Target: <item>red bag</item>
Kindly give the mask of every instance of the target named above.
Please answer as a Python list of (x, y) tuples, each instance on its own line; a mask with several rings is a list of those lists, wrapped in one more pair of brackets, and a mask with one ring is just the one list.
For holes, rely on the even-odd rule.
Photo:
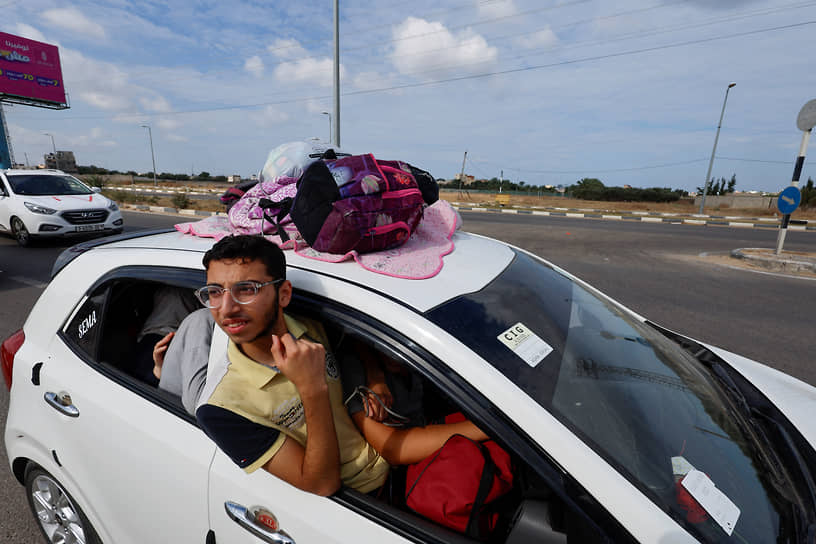
[(454, 435), (435, 453), (423, 460), (407, 467), (406, 484), (406, 505), (414, 511), (433, 521), (477, 539), (486, 538), (495, 527), (498, 520), (498, 513), (486, 506), (511, 490), (513, 483), (510, 455), (492, 440), (480, 443), (460, 435)]

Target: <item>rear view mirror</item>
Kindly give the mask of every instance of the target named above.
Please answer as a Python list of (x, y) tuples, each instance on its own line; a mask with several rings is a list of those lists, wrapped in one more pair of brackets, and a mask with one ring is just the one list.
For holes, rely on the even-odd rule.
[(93, 186), (95, 187), (91, 187), (92, 191), (96, 193), (101, 193), (102, 191), (103, 190), (99, 187)]

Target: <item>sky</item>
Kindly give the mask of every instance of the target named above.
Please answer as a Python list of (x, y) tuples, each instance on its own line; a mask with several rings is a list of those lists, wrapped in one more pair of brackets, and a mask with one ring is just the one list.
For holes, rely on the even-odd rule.
[[(802, 106), (816, 97), (816, 73), (813, 57), (816, 40), (816, 0), (447, 0), (340, 0), (340, 113), (333, 111), (334, 6), (330, 0), (268, 1), (0, 0), (1, 32), (58, 45), (71, 108), (62, 111), (4, 105), (15, 160), (37, 164), (52, 148), (51, 133), (57, 149), (74, 151), (78, 164), (144, 172), (152, 170), (148, 125), (151, 129), (158, 172), (249, 176), (260, 171), (271, 149), (287, 141), (330, 138), (330, 124), (339, 121), (342, 150), (407, 161), (447, 180), (460, 172), (466, 151), (465, 173), (484, 179), (499, 177), (532, 185), (569, 185), (584, 177), (596, 177), (608, 186), (669, 187), (692, 191), (703, 184), (728, 83), (737, 83), (729, 92), (712, 174), (715, 178), (737, 176), (736, 190), (778, 191), (790, 184), (803, 133), (795, 125)], [(816, 178), (815, 159), (806, 160), (801, 179)]]

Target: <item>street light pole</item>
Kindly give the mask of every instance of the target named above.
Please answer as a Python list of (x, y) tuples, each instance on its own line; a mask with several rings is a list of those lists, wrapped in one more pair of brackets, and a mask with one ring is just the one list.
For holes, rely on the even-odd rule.
[(154, 188), (157, 188), (156, 169), (155, 162), (155, 158), (152, 137), (152, 128), (148, 125), (141, 125), (142, 128), (146, 128), (148, 129), (152, 160), (153, 168), (153, 172)]
[(334, 0), (334, 55), (333, 78), (334, 112), (334, 134), (331, 140), (338, 149), (341, 145), (340, 132), (340, 70), (339, 57), (340, 53), (339, 38), (339, 0)]
[(324, 111), (321, 113), (328, 116), (329, 128), (329, 144), (331, 144), (332, 140), (332, 126), (331, 113), (326, 111)]
[(59, 170), (59, 160), (55, 144), (54, 136), (52, 134), (48, 133), (44, 133), (44, 135), (46, 135), (50, 137), (52, 142), (52, 146), (56, 167), (56, 169)]
[(731, 81), (727, 87), (719, 121), (712, 151), (703, 189), (703, 193), (700, 205), (699, 214), (703, 215), (706, 196), (709, 187), (710, 177), (715, 156), (716, 149), (725, 109), (729, 90), (737, 84)]

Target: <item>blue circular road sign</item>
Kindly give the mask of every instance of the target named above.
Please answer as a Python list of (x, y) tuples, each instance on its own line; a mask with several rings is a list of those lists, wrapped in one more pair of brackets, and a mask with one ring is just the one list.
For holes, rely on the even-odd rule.
[(801, 192), (796, 186), (789, 186), (780, 193), (778, 197), (777, 206), (781, 214), (790, 214), (799, 206), (801, 199)]

